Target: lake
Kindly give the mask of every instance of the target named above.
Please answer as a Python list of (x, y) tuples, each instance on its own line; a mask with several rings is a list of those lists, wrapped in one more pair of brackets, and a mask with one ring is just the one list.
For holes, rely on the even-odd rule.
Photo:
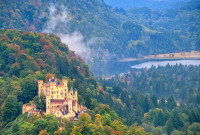
[(168, 64), (172, 66), (177, 64), (180, 65), (178, 64), (187, 65), (198, 65), (196, 66), (200, 65), (200, 60), (175, 60), (171, 61), (152, 61), (144, 62), (139, 64), (133, 65), (130, 67), (136, 69), (147, 68), (147, 69), (152, 67), (153, 66), (157, 67), (160, 66), (166, 66)]

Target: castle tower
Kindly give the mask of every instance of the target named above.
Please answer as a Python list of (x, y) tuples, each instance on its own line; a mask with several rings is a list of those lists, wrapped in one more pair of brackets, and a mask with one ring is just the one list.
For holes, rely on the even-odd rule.
[(65, 92), (68, 92), (68, 85), (67, 87), (68, 83), (67, 79), (64, 79), (61, 81), (65, 84), (64, 85)]
[[(52, 92), (56, 90), (56, 82), (50, 82), (50, 92)], [(53, 99), (56, 99), (57, 96), (54, 94), (53, 95)]]
[(38, 95), (40, 95), (43, 91), (42, 87), (43, 83), (43, 80), (38, 80)]
[(75, 88), (75, 100), (78, 100), (77, 88), (76, 90)]
[(78, 112), (77, 108), (78, 109), (77, 99), (78, 101), (77, 90), (76, 88), (75, 90), (75, 96), (76, 104), (75, 111)]
[(50, 102), (51, 98), (50, 100), (50, 94), (47, 94), (46, 97), (46, 115), (51, 113), (51, 106)]
[(68, 101), (68, 111), (71, 115), (72, 113), (72, 100), (70, 98)]
[(74, 95), (73, 94), (73, 89), (71, 87), (70, 92), (70, 96)]

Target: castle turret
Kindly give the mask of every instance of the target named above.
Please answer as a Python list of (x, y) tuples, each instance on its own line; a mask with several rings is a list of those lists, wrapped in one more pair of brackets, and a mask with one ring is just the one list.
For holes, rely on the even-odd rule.
[(72, 100), (70, 98), (68, 101), (68, 111), (71, 115), (72, 113)]
[(78, 110), (78, 103), (77, 105), (78, 98), (77, 89), (75, 89), (75, 94), (76, 106), (75, 104), (76, 108), (75, 106), (75, 111), (78, 112), (77, 108)]
[(51, 98), (50, 100), (50, 94), (47, 94), (46, 97), (46, 115), (51, 113), (51, 106), (50, 102)]
[(71, 87), (70, 92), (71, 97), (73, 94), (73, 89)]
[(43, 91), (42, 84), (43, 86), (43, 80), (38, 80), (38, 95), (40, 95)]
[(65, 92), (68, 92), (68, 85), (67, 87), (68, 83), (67, 79), (63, 79), (62, 81), (64, 85), (64, 88)]
[(75, 88), (75, 100), (78, 100), (77, 88), (76, 90)]

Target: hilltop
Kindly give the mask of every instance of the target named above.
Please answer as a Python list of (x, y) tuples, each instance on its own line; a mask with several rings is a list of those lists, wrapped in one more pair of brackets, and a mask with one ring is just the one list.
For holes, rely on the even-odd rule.
[[(0, 32), (0, 64), (1, 62), (0, 69), (0, 108), (1, 106), (0, 115), (0, 134), (28, 134), (32, 135), (43, 134), (51, 134), (49, 135), (58, 134), (65, 135), (70, 133), (77, 134), (105, 133), (108, 134), (114, 133), (125, 134), (131, 134), (135, 132), (146, 134), (142, 128), (135, 125), (135, 124), (129, 129), (123, 124), (123, 120), (117, 115), (115, 111), (111, 110), (107, 104), (101, 104), (106, 97), (105, 93), (95, 79), (88, 67), (80, 57), (72, 51), (70, 51), (67, 45), (61, 42), (59, 37), (51, 33), (48, 34), (24, 31), (20, 30), (9, 30), (1, 29)], [(29, 104), (37, 104), (37, 109), (46, 110), (46, 103), (45, 96), (38, 96), (38, 80), (46, 82), (53, 76), (63, 79), (68, 82), (68, 89), (77, 88), (78, 98), (78, 104), (86, 106), (88, 110), (79, 116), (78, 121), (69, 121), (65, 119), (60, 120), (53, 115), (35, 115), (33, 114), (28, 116), (28, 113), (21, 114), (22, 112), (22, 104), (26, 103)], [(58, 79), (58, 83), (62, 81)]]

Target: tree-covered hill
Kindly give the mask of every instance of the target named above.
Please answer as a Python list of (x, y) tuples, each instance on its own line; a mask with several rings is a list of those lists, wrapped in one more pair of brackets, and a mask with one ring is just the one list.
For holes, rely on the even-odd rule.
[[(128, 73), (117, 75), (107, 80), (99, 79), (99, 81), (103, 86), (104, 89), (107, 93), (107, 97), (112, 96), (112, 100), (108, 100), (104, 97), (102, 97), (105, 104), (109, 104), (112, 109), (116, 110), (120, 116), (124, 118), (127, 125), (137, 122), (140, 126), (141, 124), (147, 132), (151, 132), (156, 135), (166, 134), (170, 135), (183, 134), (190, 134), (192, 135), (199, 134), (200, 118), (200, 90), (199, 86), (200, 82), (200, 66), (192, 66), (176, 65), (172, 66), (168, 65), (164, 67), (158, 66), (157, 68), (152, 66), (150, 69), (140, 69), (142, 70), (134, 69)], [(118, 101), (118, 106), (111, 102), (114, 100)]]
[[(81, 58), (72, 51), (70, 51), (67, 45), (61, 42), (59, 37), (51, 33), (48, 34), (24, 31), (20, 30), (9, 30), (1, 29), (0, 32), (0, 109), (0, 134), (6, 135), (11, 134), (28, 134), (32, 135), (43, 134), (51, 134), (49, 135), (57, 134), (61, 135), (72, 134), (90, 134), (94, 133), (97, 134), (101, 133), (108, 134), (131, 134), (135, 133), (146, 134), (143, 128), (135, 125), (134, 123), (130, 129), (125, 125), (123, 123), (123, 119), (120, 118), (115, 111), (111, 110), (108, 105), (102, 104), (102, 100), (98, 97), (104, 97), (104, 94), (99, 95), (102, 91), (101, 87), (94, 78), (88, 67)], [(78, 92), (78, 103), (88, 108), (85, 113), (81, 114), (78, 121), (71, 121), (59, 119), (52, 115), (34, 115), (28, 116), (27, 113), (22, 115), (22, 104), (26, 103), (31, 104), (36, 104), (38, 109), (45, 110), (45, 96), (38, 97), (38, 87), (37, 80), (42, 79), (46, 83), (51, 76), (61, 79), (63, 78), (68, 79), (68, 88), (77, 88)]]
[[(19, 29), (41, 32), (43, 31), (52, 32), (58, 34), (73, 34), (74, 31), (78, 31), (83, 35), (85, 44), (89, 49), (87, 55), (82, 55), (85, 59), (85, 57), (89, 58), (87, 62), (96, 76), (107, 72), (109, 65), (121, 58), (128, 57), (139, 57), (144, 55), (184, 51), (199, 50), (199, 37), (198, 26), (199, 28), (198, 20), (199, 8), (195, 8), (194, 10), (188, 9), (181, 10), (177, 9), (162, 12), (147, 9), (140, 11), (142, 9), (133, 9), (129, 11), (126, 11), (122, 9), (114, 9), (106, 5), (103, 0), (81, 0), (77, 1), (65, 0), (35, 0), (31, 1), (23, 0), (18, 2), (16, 1), (5, 1), (1, 0), (0, 3), (1, 8), (0, 19), (0, 28)], [(83, 49), (79, 47), (77, 50)]]
[(159, 10), (163, 10), (171, 8), (179, 7), (181, 3), (182, 5), (184, 1), (185, 2), (190, 1), (188, 0), (139, 0), (141, 1), (133, 0), (104, 0), (106, 4), (111, 5), (113, 7), (126, 9), (137, 8), (147, 7), (153, 9)]
[[(47, 81), (49, 76), (55, 75), (55, 77), (62, 79), (65, 75), (68, 79), (73, 80), (77, 83), (79, 80), (82, 88), (79, 89), (79, 94), (83, 96), (82, 94), (86, 94), (85, 90), (87, 85), (94, 85), (95, 89), (97, 87), (97, 83), (87, 65), (83, 61), (80, 57), (73, 52), (69, 50), (66, 44), (62, 43), (59, 37), (53, 34), (46, 34), (44, 33), (38, 34), (34, 32), (30, 32), (19, 30), (9, 30), (1, 29), (0, 32), (0, 66), (1, 86), (0, 90), (1, 94), (1, 100), (0, 104), (1, 106), (8, 95), (16, 95), (21, 102), (27, 103), (34, 98), (37, 94), (37, 80), (40, 79)], [(74, 83), (69, 81), (69, 87), (74, 87), (79, 88), (76, 83), (76, 86), (72, 85)], [(83, 98), (79, 98), (84, 100)]]
[[(158, 31), (167, 36), (168, 37), (164, 39), (170, 39), (172, 45), (173, 43), (175, 47), (174, 50), (184, 51), (199, 50), (200, 48), (200, 30), (199, 16), (200, 12), (200, 2), (192, 2), (188, 4), (188, 5), (180, 7), (181, 8), (170, 9), (162, 11), (157, 11), (152, 9), (146, 8), (131, 9), (128, 11), (128, 15), (131, 20), (133, 20), (147, 27), (156, 31)], [(159, 37), (155, 34), (153, 38), (155, 39)], [(159, 39), (165, 42), (168, 40), (163, 40), (164, 38)], [(161, 41), (157, 40), (161, 43), (163, 42)]]

